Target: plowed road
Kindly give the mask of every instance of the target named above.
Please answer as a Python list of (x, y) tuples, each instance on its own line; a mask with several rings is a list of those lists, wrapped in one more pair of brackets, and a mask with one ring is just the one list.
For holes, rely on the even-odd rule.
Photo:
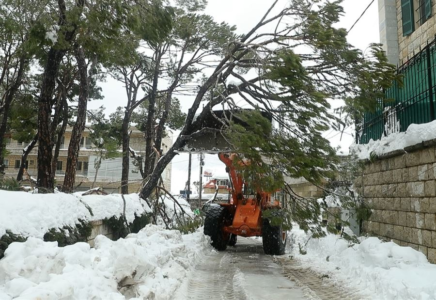
[(175, 296), (175, 300), (212, 300), (216, 299), (223, 300), (233, 299), (237, 300), (286, 299), (365, 299), (355, 291), (349, 291), (335, 286), (324, 277), (300, 266), (296, 262), (292, 262), (289, 258), (275, 257), (264, 255), (261, 240), (239, 238), (236, 247), (228, 247), (226, 251), (212, 253), (198, 263), (195, 270)]

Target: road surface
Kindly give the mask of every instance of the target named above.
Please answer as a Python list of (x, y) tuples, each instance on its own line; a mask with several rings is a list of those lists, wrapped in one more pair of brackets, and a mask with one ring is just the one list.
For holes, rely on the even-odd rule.
[(263, 254), (261, 239), (243, 238), (238, 237), (237, 247), (228, 247), (226, 251), (220, 252), (214, 251), (198, 263), (191, 276), (177, 292), (174, 298), (176, 300), (236, 300), (291, 299), (295, 300), (302, 299), (316, 300), (321, 299), (366, 299), (356, 291), (350, 291), (335, 285), (325, 276), (315, 273), (284, 256), (276, 257)]

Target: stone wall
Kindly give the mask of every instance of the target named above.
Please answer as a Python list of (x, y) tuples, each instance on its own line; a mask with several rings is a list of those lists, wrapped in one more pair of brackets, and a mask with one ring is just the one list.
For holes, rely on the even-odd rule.
[(91, 235), (89, 237), (87, 241), (90, 246), (93, 247), (95, 246), (95, 239), (97, 235), (104, 235), (110, 239), (113, 239), (113, 234), (110, 229), (106, 226), (104, 225), (102, 220), (98, 220), (96, 221), (91, 221), (92, 229)]
[(403, 246), (409, 246), (424, 253), (432, 263), (436, 263), (436, 152), (435, 141), (407, 148), (403, 151), (390, 153), (371, 162), (366, 162), (362, 175), (356, 180), (355, 185), (360, 195), (364, 197), (365, 201), (372, 210), (372, 214), (369, 220), (364, 223), (364, 230), (371, 235), (383, 237)]

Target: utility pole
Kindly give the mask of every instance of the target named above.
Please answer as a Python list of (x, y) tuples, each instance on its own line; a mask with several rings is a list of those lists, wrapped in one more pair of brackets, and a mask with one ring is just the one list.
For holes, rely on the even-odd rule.
[(203, 171), (204, 159), (203, 153), (200, 153), (200, 168), (199, 189), (199, 205), (198, 209), (201, 209), (202, 191), (202, 175)]

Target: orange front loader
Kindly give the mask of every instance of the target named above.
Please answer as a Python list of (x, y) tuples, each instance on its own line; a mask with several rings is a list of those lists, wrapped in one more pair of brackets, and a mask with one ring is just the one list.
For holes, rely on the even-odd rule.
[(211, 237), (212, 246), (221, 251), (226, 249), (228, 245), (236, 245), (237, 236), (249, 237), (252, 236), (262, 236), (264, 252), (271, 255), (280, 255), (284, 254), (286, 242), (286, 232), (282, 230), (282, 226), (273, 226), (268, 218), (262, 218), (266, 210), (270, 211), (267, 215), (272, 216), (280, 214), (281, 208), (279, 201), (274, 200), (271, 194), (260, 190), (248, 191), (248, 184), (234, 166), (233, 162), (237, 154), (219, 153), (219, 158), (225, 165), (231, 181), (231, 199), (229, 203), (219, 204), (211, 204), (206, 207), (206, 215), (204, 229), (204, 233)]

